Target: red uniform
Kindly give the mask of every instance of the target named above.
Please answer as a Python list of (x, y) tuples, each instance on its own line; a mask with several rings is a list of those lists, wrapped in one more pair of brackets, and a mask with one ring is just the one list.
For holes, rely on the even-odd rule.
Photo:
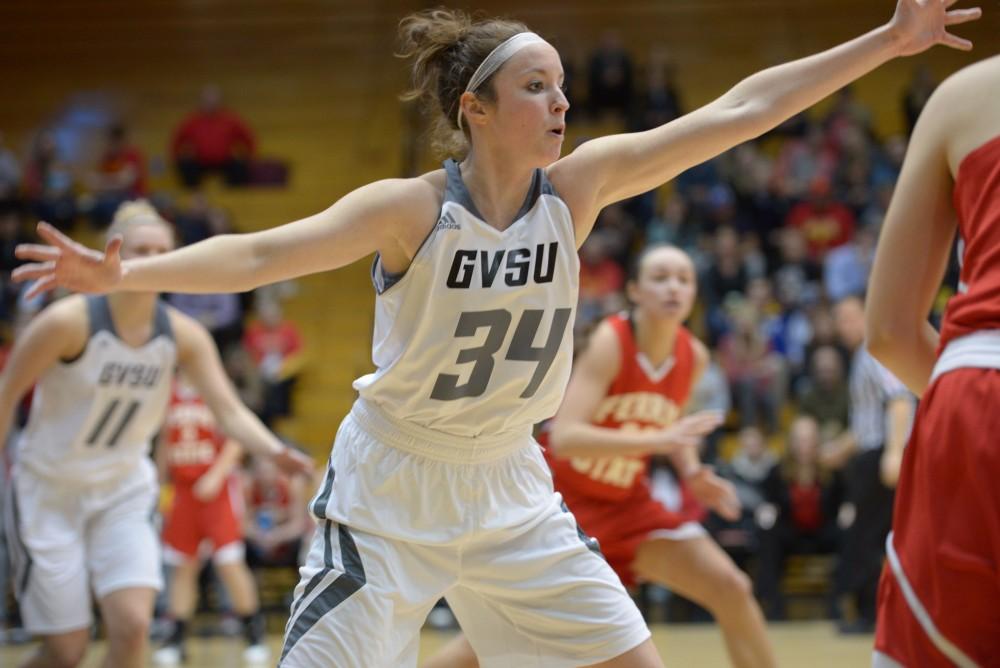
[[(704, 533), (698, 523), (705, 513), (682, 483), (673, 492), (671, 500), (659, 499), (651, 489), (649, 471), (650, 456), (633, 456), (556, 458), (546, 450), (546, 457), (552, 470), (555, 485), (584, 531), (597, 539), (608, 562), (628, 587), (636, 582), (631, 567), (640, 544), (653, 537), (688, 538)], [(620, 369), (593, 419), (593, 424), (603, 427), (628, 430), (657, 429), (669, 426), (679, 417), (691, 391), (695, 366), (694, 350), (690, 333), (684, 327), (679, 327), (673, 353), (660, 369), (655, 369), (636, 346), (631, 322), (627, 314), (610, 316), (607, 321), (618, 335), (621, 358)], [(545, 446), (546, 436), (543, 432), (540, 442)]]
[(1000, 136), (971, 152), (960, 165), (953, 194), (962, 242), (962, 263), (960, 293), (949, 302), (941, 336), (942, 347), (932, 383), (923, 395), (905, 454), (894, 507), (893, 530), (887, 545), (887, 564), (880, 582), (876, 650), (905, 666), (997, 665), (1000, 658), (1000, 449), (996, 438), (1000, 430), (1000, 245), (1000, 140)]
[(164, 423), (166, 456), (170, 476), (175, 486), (174, 498), (165, 520), (162, 538), (168, 549), (194, 559), (203, 540), (210, 541), (215, 552), (225, 547), (242, 543), (242, 498), (238, 478), (231, 474), (216, 497), (208, 501), (201, 501), (194, 496), (193, 488), (198, 479), (208, 471), (218, 457), (226, 438), (219, 432), (212, 414), (200, 397), (189, 388), (179, 383), (175, 383)]

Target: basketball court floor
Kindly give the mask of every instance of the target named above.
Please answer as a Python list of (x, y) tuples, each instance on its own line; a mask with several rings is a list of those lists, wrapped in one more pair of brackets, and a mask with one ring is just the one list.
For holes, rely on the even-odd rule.
[[(794, 668), (845, 668), (870, 666), (872, 636), (840, 636), (830, 622), (790, 622), (773, 624), (769, 627), (776, 649), (779, 665)], [(652, 627), (654, 640), (668, 668), (728, 668), (721, 637), (714, 625), (657, 624)], [(234, 638), (192, 638), (189, 643), (189, 659), (184, 668), (245, 668), (241, 658), (242, 642)], [(31, 652), (31, 645), (0, 647), (0, 666), (12, 668)], [(423, 631), (421, 642), (421, 656), (426, 657), (453, 636), (450, 632)], [(100, 665), (102, 655), (100, 643), (94, 643), (83, 666), (87, 668), (95, 668)], [(272, 635), (270, 642), (274, 655), (274, 664), (280, 651), (281, 637)]]

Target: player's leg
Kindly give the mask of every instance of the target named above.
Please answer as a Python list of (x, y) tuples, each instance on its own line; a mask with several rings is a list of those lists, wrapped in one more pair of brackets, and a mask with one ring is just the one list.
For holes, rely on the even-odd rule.
[(242, 622), (247, 646), (244, 652), (244, 660), (251, 663), (262, 663), (270, 661), (270, 653), (265, 642), (265, 621), (261, 614), (257, 585), (247, 565), (242, 526), (242, 501), (238, 481), (233, 476), (227, 482), (224, 490), (213, 500), (205, 504), (203, 510), (204, 526), (211, 541), (216, 548), (212, 558), (217, 573), (227, 592), (235, 612)]
[(458, 568), (457, 549), (417, 545), (374, 535), (323, 519), (317, 530), (298, 585), (286, 627), (284, 643), (278, 665), (282, 668), (311, 668), (315, 666), (337, 666), (341, 668), (408, 668), (416, 666), (419, 631), (430, 609), (452, 583)]
[(12, 584), (18, 600), (25, 629), (41, 640), (38, 649), (22, 664), (22, 668), (72, 668), (80, 664), (86, 652), (92, 621), (82, 528), (87, 512), (76, 493), (47, 484), (24, 471), (20, 471), (12, 478), (5, 509), (4, 520), (10, 559)]
[(470, 643), (463, 633), (459, 634), (448, 642), (430, 658), (421, 664), (421, 668), (478, 668), (479, 664), (475, 653)]
[(75, 668), (81, 664), (86, 652), (89, 640), (89, 628), (57, 634), (52, 634), (39, 636), (40, 644), (36, 651), (25, 661), (18, 668)]
[(151, 587), (126, 587), (109, 592), (98, 600), (107, 635), (108, 650), (104, 663), (105, 668), (139, 668), (144, 665), (154, 602), (158, 590)]
[(489, 534), (463, 548), (461, 584), (448, 592), (447, 598), (483, 668), (517, 665), (523, 668), (566, 668), (591, 665), (600, 666), (656, 668), (662, 666), (642, 617), (617, 576), (597, 550), (596, 542), (582, 534), (571, 513), (559, 507), (556, 496), (547, 509), (543, 506), (537, 519), (525, 527), (514, 527)]
[(776, 661), (761, 610), (754, 598), (749, 578), (741, 572), (721, 548), (706, 535), (684, 540), (654, 539), (646, 541), (639, 548), (632, 568), (639, 578), (662, 585), (702, 605), (712, 613), (720, 625), (731, 661), (736, 668), (774, 666)]
[(97, 490), (104, 506), (90, 518), (85, 534), (87, 561), (95, 594), (101, 609), (108, 637), (108, 666), (140, 666), (144, 663), (156, 593), (163, 587), (159, 543), (151, 518), (158, 497), (152, 465), (145, 462), (135, 475), (108, 490)]

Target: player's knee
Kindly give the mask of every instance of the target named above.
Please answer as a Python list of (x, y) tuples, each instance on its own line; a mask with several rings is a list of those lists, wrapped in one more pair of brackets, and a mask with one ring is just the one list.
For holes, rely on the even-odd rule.
[(42, 650), (45, 657), (45, 665), (50, 665), (54, 668), (75, 668), (82, 663), (87, 649), (87, 636), (76, 638), (65, 638), (54, 641), (46, 642)]
[(120, 615), (113, 626), (108, 628), (109, 641), (115, 643), (121, 647), (134, 649), (142, 647), (147, 641), (149, 634), (151, 621), (149, 615), (144, 612), (136, 611), (130, 611), (129, 613)]
[(728, 570), (723, 578), (723, 585), (727, 593), (727, 598), (729, 603), (743, 603), (753, 598), (753, 587), (751, 579), (744, 572), (734, 565)]

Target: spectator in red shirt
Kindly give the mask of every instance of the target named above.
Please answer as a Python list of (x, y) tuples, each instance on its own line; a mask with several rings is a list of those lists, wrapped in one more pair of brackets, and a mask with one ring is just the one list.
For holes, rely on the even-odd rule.
[(813, 180), (810, 186), (808, 199), (792, 208), (786, 220), (787, 226), (801, 229), (806, 238), (810, 259), (821, 263), (827, 252), (831, 249), (846, 243), (852, 239), (855, 226), (855, 216), (847, 206), (833, 199), (830, 181), (825, 178), (818, 178)]
[(291, 414), (291, 393), (303, 362), (303, 343), (298, 329), (292, 322), (284, 319), (280, 305), (273, 299), (263, 299), (257, 303), (257, 319), (246, 328), (243, 341), (245, 347), (259, 370), (263, 383), (263, 405), (259, 418), (269, 426), (277, 417), (285, 417)]
[(95, 225), (100, 228), (106, 227), (110, 222), (115, 212), (123, 202), (144, 197), (147, 193), (147, 181), (146, 160), (140, 149), (128, 142), (126, 126), (116, 123), (108, 128), (106, 146), (95, 171), (91, 176), (89, 185), (93, 191), (94, 199), (90, 212), (90, 216)]
[(198, 186), (206, 172), (220, 172), (228, 185), (245, 185), (249, 179), (249, 165), (254, 155), (256, 141), (252, 132), (243, 119), (235, 113), (223, 107), (221, 93), (217, 86), (211, 85), (202, 89), (200, 108), (185, 119), (175, 131), (171, 147), (171, 153), (181, 179), (186, 187), (193, 188)]
[(755, 517), (758, 528), (759, 547), (755, 588), (766, 614), (772, 619), (784, 619), (784, 602), (779, 585), (787, 557), (792, 554), (834, 554), (837, 550), (840, 531), (837, 524), (837, 517), (842, 499), (842, 486), (838, 476), (820, 467), (819, 456), (820, 433), (816, 419), (801, 414), (790, 426), (786, 457), (783, 464), (772, 469), (763, 484), (765, 500), (756, 510)]

